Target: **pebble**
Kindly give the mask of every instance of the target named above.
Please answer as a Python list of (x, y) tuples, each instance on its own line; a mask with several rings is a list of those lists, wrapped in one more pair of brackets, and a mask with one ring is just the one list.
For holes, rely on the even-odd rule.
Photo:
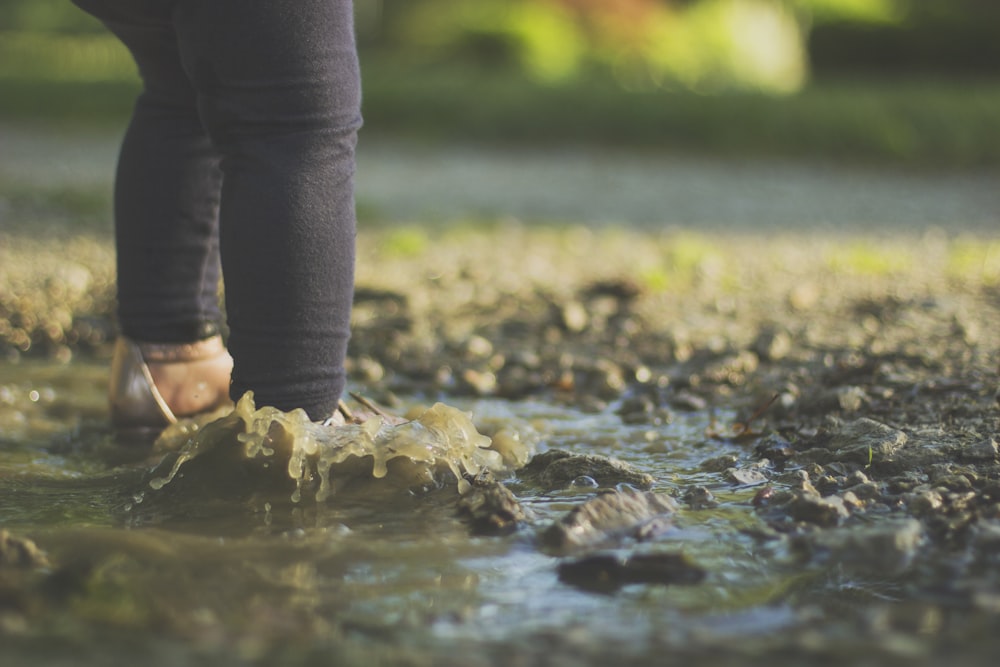
[(997, 440), (991, 437), (979, 441), (962, 449), (959, 454), (963, 460), (985, 462), (996, 462), (1000, 456), (1000, 449), (998, 446)]
[(826, 527), (836, 526), (850, 514), (842, 498), (835, 496), (821, 497), (815, 494), (807, 492), (797, 492), (788, 506), (788, 510), (793, 519)]
[(895, 455), (907, 442), (907, 435), (903, 432), (869, 418), (861, 418), (846, 424), (827, 442), (827, 448), (832, 451), (836, 460), (867, 465), (881, 464), (892, 461)]
[(457, 509), (459, 516), (470, 522), (474, 533), (489, 535), (501, 535), (513, 532), (530, 518), (528, 513), (510, 490), (495, 480), (477, 481), (472, 482), (471, 490), (459, 499)]
[(591, 477), (600, 487), (607, 488), (622, 484), (626, 484), (642, 489), (651, 488), (654, 482), (653, 477), (640, 471), (630, 464), (620, 460), (598, 455), (580, 455), (557, 449), (552, 449), (535, 456), (518, 473), (522, 480), (540, 485), (547, 490), (565, 489), (582, 476)]
[[(626, 486), (600, 493), (584, 503), (575, 507), (560, 519), (552, 524), (541, 533), (540, 540), (545, 547), (561, 552), (614, 542), (627, 537), (650, 536), (648, 531), (643, 530), (644, 525), (657, 518), (674, 513), (677, 509), (674, 501), (668, 496)], [(662, 531), (668, 524), (658, 523), (657, 527)]]
[(44, 552), (36, 546), (32, 540), (16, 536), (5, 530), (0, 530), (0, 568), (34, 569), (48, 566), (48, 561)]

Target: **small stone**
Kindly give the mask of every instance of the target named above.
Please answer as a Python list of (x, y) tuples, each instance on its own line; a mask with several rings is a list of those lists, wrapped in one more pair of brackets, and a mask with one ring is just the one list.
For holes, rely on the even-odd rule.
[(840, 489), (841, 485), (836, 478), (828, 474), (824, 474), (817, 477), (815, 485), (821, 495), (831, 495)]
[(463, 342), (463, 352), (467, 358), (476, 359), (484, 359), (489, 357), (493, 352), (493, 344), (487, 339), (478, 335), (472, 335)]
[(863, 388), (854, 386), (842, 387), (835, 390), (837, 402), (841, 410), (845, 412), (856, 412), (861, 409), (868, 399), (866, 392)]
[(844, 491), (853, 493), (857, 497), (863, 500), (874, 500), (880, 497), (882, 493), (880, 486), (876, 483), (869, 481), (849, 487)]
[(863, 508), (864, 504), (852, 491), (846, 491), (840, 496), (846, 507), (855, 510)]
[(949, 491), (958, 492), (966, 492), (972, 489), (972, 484), (968, 478), (960, 474), (950, 474), (941, 476), (934, 479), (934, 484), (940, 487), (943, 487)]
[(459, 515), (470, 523), (474, 532), (478, 534), (494, 535), (507, 534), (514, 531), (529, 519), (528, 514), (511, 491), (495, 480), (480, 481), (475, 479), (470, 490), (458, 500), (457, 510)]
[(754, 486), (767, 483), (768, 479), (766, 475), (758, 469), (754, 468), (730, 468), (725, 471), (724, 476), (728, 482), (743, 486)]
[(777, 493), (773, 486), (766, 486), (757, 492), (752, 500), (752, 504), (754, 507), (761, 508), (770, 505), (775, 498)]
[[(642, 491), (627, 486), (604, 492), (577, 506), (541, 533), (542, 544), (559, 552), (607, 543), (629, 537), (637, 538), (640, 534), (649, 536), (649, 531), (644, 531), (643, 526), (653, 520), (676, 512), (676, 504), (669, 496)], [(669, 524), (657, 523), (657, 527), (661, 530)]]
[(5, 530), (0, 530), (0, 568), (7, 568), (30, 569), (44, 567), (48, 565), (47, 557), (43, 551), (37, 547), (32, 540), (16, 536)]
[(970, 461), (991, 462), (997, 461), (1000, 456), (1000, 452), (997, 441), (993, 438), (987, 438), (962, 449), (959, 454), (962, 459)]
[(788, 298), (789, 305), (795, 310), (800, 311), (807, 310), (815, 305), (820, 300), (820, 290), (814, 283), (806, 282), (801, 282), (794, 287), (789, 293)]
[(462, 375), (462, 379), (473, 391), (477, 396), (486, 396), (494, 394), (497, 388), (497, 381), (496, 376), (492, 373), (479, 371), (475, 369), (469, 368), (463, 371)]
[(775, 462), (775, 464), (781, 466), (796, 454), (790, 442), (779, 435), (772, 433), (761, 439), (754, 448), (755, 455), (759, 458), (765, 458)]
[(598, 398), (604, 401), (614, 400), (620, 397), (627, 385), (623, 369), (611, 359), (600, 358), (595, 361), (581, 361), (574, 364), (573, 375), (571, 383), (573, 391), (582, 396)]
[(822, 498), (809, 493), (797, 493), (789, 504), (788, 511), (795, 520), (815, 524), (826, 527), (838, 526), (841, 520), (849, 516), (849, 512), (842, 499), (836, 496)]
[(862, 470), (856, 470), (848, 473), (845, 480), (845, 485), (852, 486), (868, 483), (870, 481), (867, 475)]
[(736, 455), (730, 454), (726, 454), (704, 460), (699, 466), (701, 470), (709, 472), (723, 472), (735, 466), (739, 459)]
[(753, 350), (761, 359), (769, 361), (778, 361), (785, 358), (792, 349), (792, 339), (786, 331), (780, 330), (767, 329), (760, 333), (753, 345)]
[(938, 491), (932, 490), (926, 490), (912, 495), (906, 499), (908, 510), (916, 516), (923, 516), (935, 512), (941, 508), (943, 504), (943, 500), (942, 496)]
[(707, 401), (701, 397), (688, 391), (682, 390), (673, 395), (670, 399), (670, 404), (678, 410), (682, 410), (695, 412), (704, 411), (707, 407)]
[(921, 523), (914, 519), (902, 519), (869, 526), (853, 526), (818, 532), (803, 538), (796, 546), (807, 551), (812, 557), (825, 562), (834, 563), (851, 571), (879, 577), (898, 575), (910, 567), (925, 536)]
[(693, 510), (706, 509), (710, 509), (718, 506), (719, 504), (710, 490), (704, 486), (699, 485), (691, 487), (685, 491), (682, 498), (689, 506)]
[(667, 409), (658, 407), (651, 397), (644, 395), (627, 397), (616, 411), (625, 424), (654, 424), (671, 423), (672, 416)]
[(585, 330), (589, 324), (590, 318), (584, 305), (577, 301), (569, 301), (563, 305), (560, 312), (562, 325), (568, 332), (579, 333)]
[(869, 418), (862, 418), (846, 424), (829, 441), (827, 448), (832, 451), (836, 460), (864, 465), (884, 464), (893, 461), (897, 452), (907, 443), (907, 434)]
[(651, 488), (655, 480), (651, 476), (636, 469), (631, 465), (617, 459), (596, 455), (578, 455), (562, 450), (554, 449), (535, 456), (526, 466), (519, 471), (519, 475), (523, 480), (536, 483), (548, 490), (566, 488), (576, 479), (582, 476), (587, 476), (595, 480), (600, 487), (612, 487), (619, 484), (626, 484), (643, 489)]

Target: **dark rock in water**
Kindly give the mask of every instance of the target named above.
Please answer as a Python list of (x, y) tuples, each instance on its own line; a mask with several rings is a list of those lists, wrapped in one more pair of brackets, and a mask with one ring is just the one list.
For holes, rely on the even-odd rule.
[(555, 449), (547, 451), (534, 457), (518, 474), (524, 481), (538, 485), (547, 490), (561, 489), (570, 486), (577, 479), (584, 476), (594, 479), (600, 487), (611, 487), (621, 484), (626, 484), (642, 489), (650, 489), (655, 481), (652, 476), (637, 470), (628, 463), (612, 458), (596, 455), (578, 455), (562, 450)]
[(457, 510), (460, 516), (470, 523), (473, 532), (484, 535), (498, 535), (509, 534), (529, 520), (528, 512), (522, 506), (512, 492), (499, 482), (491, 479), (483, 481), (473, 481), (472, 489), (459, 500)]
[(649, 424), (656, 425), (673, 422), (673, 416), (665, 407), (659, 407), (652, 397), (645, 395), (638, 395), (624, 399), (616, 412), (625, 424)]
[(724, 454), (702, 461), (699, 465), (699, 469), (710, 472), (723, 472), (735, 466), (739, 460), (739, 457), (733, 454)]
[(697, 584), (707, 576), (705, 570), (680, 553), (665, 553), (661, 554), (637, 554), (629, 556), (622, 556), (615, 554), (597, 554), (562, 562), (558, 568), (559, 581), (587, 590), (601, 592), (612, 592), (625, 585), (632, 584)]
[(559, 520), (543, 531), (540, 537), (543, 546), (561, 552), (591, 546), (595, 546), (628, 538), (647, 539), (669, 528), (666, 516), (675, 512), (678, 507), (671, 497), (650, 492), (644, 492), (625, 486), (620, 489), (606, 491), (574, 508)]
[(49, 566), (45, 553), (35, 545), (33, 541), (13, 535), (5, 530), (0, 530), (0, 568), (34, 569)]
[(795, 451), (790, 442), (779, 435), (775, 434), (769, 434), (760, 440), (754, 447), (754, 453), (757, 458), (770, 460), (777, 466), (781, 467), (791, 458), (795, 455)]
[(689, 506), (693, 510), (716, 508), (719, 504), (710, 490), (704, 486), (698, 485), (688, 488), (684, 493), (682, 498)]

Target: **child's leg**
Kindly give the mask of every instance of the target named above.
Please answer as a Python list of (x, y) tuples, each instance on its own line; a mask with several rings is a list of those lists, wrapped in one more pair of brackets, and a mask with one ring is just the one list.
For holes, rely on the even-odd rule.
[(182, 67), (167, 2), (160, 0), (77, 0), (79, 4), (102, 19), (132, 52), (145, 83), (122, 144), (115, 184), (115, 230), (117, 254), (118, 318), (123, 337), (116, 345), (109, 393), (112, 420), (122, 432), (155, 430), (178, 418), (211, 409), (227, 401), (232, 363), (217, 334), (220, 317), (218, 298), (220, 270), (217, 217), (222, 178), (218, 158), (199, 119), (195, 92)]
[(284, 410), (303, 408), (316, 420), (333, 412), (345, 382), (344, 364), (353, 291), (355, 226), (353, 188), (355, 142), (360, 122), (360, 77), (353, 33), (352, 6), (349, 0), (178, 0), (173, 18), (185, 71), (195, 87), (202, 120), (222, 158), (221, 243), (231, 350), (234, 360), (232, 397), (253, 389), (259, 405), (272, 405)]
[(80, 4), (95, 12), (132, 52), (143, 78), (143, 90), (137, 102), (121, 148), (115, 184), (115, 225), (118, 277), (119, 319), (123, 334), (133, 340), (161, 343), (187, 343), (216, 334), (220, 315), (217, 296), (219, 288), (218, 209), (222, 178), (219, 161), (198, 114), (195, 91), (183, 69), (166, 1), (78, 0)]

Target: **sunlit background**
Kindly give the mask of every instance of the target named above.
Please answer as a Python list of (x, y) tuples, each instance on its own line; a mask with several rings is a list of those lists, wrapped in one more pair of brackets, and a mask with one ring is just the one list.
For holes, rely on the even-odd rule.
[[(993, 30), (1000, 22), (1000, 4), (986, 0), (356, 0), (357, 27), (364, 69), (366, 132), (511, 141), (580, 140), (746, 152), (799, 153), (974, 164), (999, 161), (1000, 43)], [(65, 0), (5, 0), (0, 7), (0, 117), (120, 122), (127, 115), (138, 81), (128, 54), (101, 26)]]

